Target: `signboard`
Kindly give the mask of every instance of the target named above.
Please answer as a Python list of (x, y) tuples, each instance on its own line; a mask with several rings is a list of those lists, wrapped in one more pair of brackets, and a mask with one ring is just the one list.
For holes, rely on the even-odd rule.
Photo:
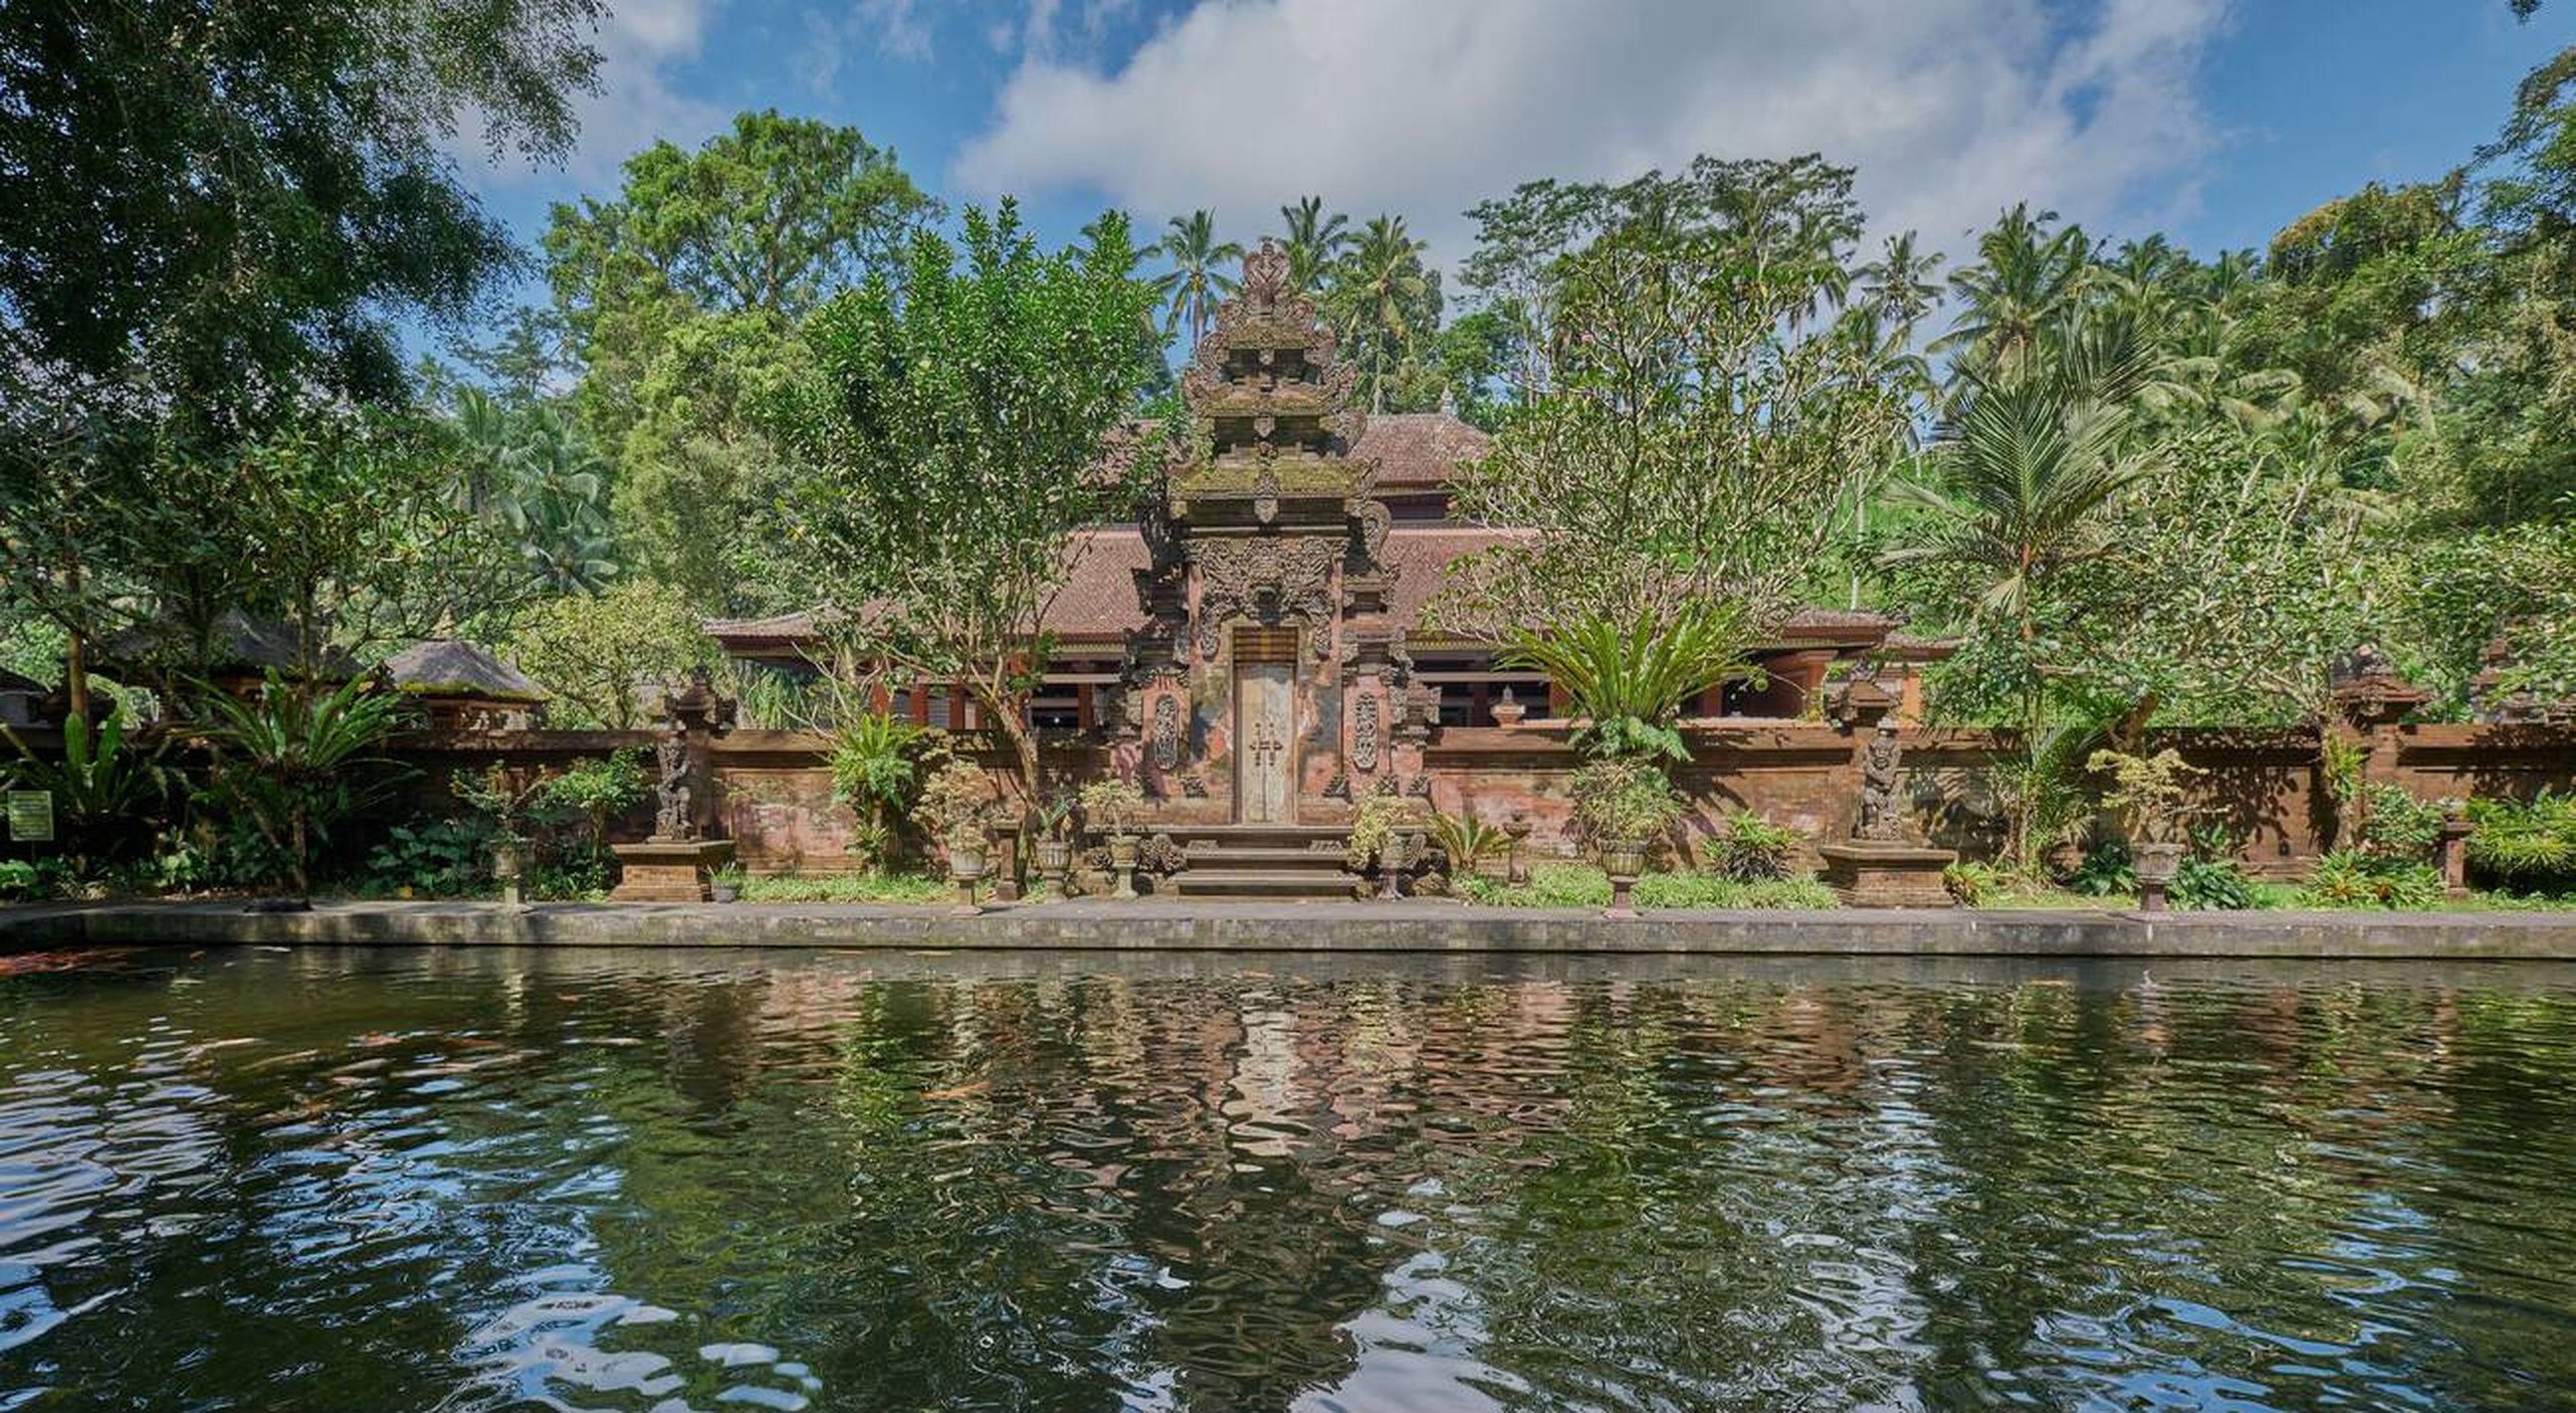
[(6, 816), (9, 839), (18, 843), (49, 842), (55, 838), (52, 792), (41, 790), (8, 790), (6, 794)]

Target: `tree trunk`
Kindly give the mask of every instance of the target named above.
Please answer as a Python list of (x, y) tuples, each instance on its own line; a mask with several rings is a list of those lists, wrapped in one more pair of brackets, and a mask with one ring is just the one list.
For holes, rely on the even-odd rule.
[[(66, 672), (65, 681), (69, 715), (86, 720), (89, 707), (89, 674), (86, 636), (75, 627), (67, 631), (65, 656)], [(66, 570), (65, 583), (75, 601), (79, 596), (82, 576), (79, 564), (75, 562)]]

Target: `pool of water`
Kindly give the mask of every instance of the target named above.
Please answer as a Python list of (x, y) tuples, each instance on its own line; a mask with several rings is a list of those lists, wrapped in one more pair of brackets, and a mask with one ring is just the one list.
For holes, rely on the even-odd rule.
[(2543, 1409), (2576, 1406), (2576, 968), (1238, 957), (232, 949), (125, 952), (0, 981), (0, 1408), (346, 1410), (1426, 1409)]

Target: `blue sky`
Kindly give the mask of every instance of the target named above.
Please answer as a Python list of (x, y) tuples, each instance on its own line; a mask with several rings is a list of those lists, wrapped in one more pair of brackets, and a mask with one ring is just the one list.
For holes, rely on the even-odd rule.
[(1432, 240), (1434, 261), (1450, 267), (1468, 251), (1467, 204), (1532, 177), (1622, 177), (1703, 151), (1732, 157), (1817, 151), (1860, 167), (1860, 192), (1879, 228), (1919, 227), (1928, 245), (1953, 250), (2001, 205), (2022, 197), (2121, 236), (2161, 229), (2197, 252), (2262, 243), (2285, 222), (2363, 183), (2437, 176), (2497, 129), (2519, 76), (2576, 38), (2576, 0), (2548, 0), (2532, 22), (2517, 25), (2503, 0), (1936, 0), (1628, 3), (1624, 0), (1025, 0), (612, 0), (602, 94), (585, 104), (581, 148), (558, 170), (463, 165), (488, 205), (533, 242), (551, 201), (614, 191), (616, 163), (657, 136), (693, 146), (744, 107), (770, 107), (856, 126), (952, 204), (1015, 193), (1045, 231), (1064, 239), (1107, 204), (1127, 207), (1150, 232), (1173, 212), (1208, 205), (1235, 239), (1275, 229), (1275, 207), (1309, 191), (1360, 217), (1390, 209)]

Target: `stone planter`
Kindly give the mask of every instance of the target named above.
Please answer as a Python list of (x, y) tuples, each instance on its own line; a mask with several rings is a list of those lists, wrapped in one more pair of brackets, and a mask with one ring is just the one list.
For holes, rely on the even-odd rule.
[(960, 891), (960, 901), (952, 911), (953, 915), (968, 916), (979, 914), (982, 910), (976, 899), (975, 888), (987, 874), (987, 842), (980, 832), (965, 829), (952, 836), (949, 842), (950, 877)]
[(491, 845), (492, 873), (501, 886), (503, 903), (516, 907), (524, 902), (522, 880), (527, 870), (532, 852), (531, 846), (526, 840), (508, 839)]
[(1062, 901), (1067, 895), (1066, 882), (1071, 869), (1072, 847), (1070, 841), (1062, 838), (1041, 838), (1035, 845), (1035, 860), (1040, 881), (1039, 901)]
[(1420, 836), (1400, 828), (1391, 830), (1378, 851), (1378, 866), (1380, 877), (1378, 899), (1389, 902), (1403, 897), (1403, 883), (1407, 870), (1418, 855)]
[(1635, 918), (1637, 914), (1633, 905), (1633, 887), (1644, 870), (1648, 844), (1642, 840), (1611, 840), (1603, 842), (1600, 850), (1601, 864), (1613, 887), (1613, 898), (1604, 916), (1616, 919)]
[(710, 879), (709, 889), (711, 902), (725, 904), (737, 902), (740, 896), (738, 882), (729, 878)]
[(2165, 911), (2167, 892), (2178, 876), (2184, 848), (2180, 843), (2150, 842), (2134, 844), (2132, 848), (2134, 871), (2139, 885), (2141, 909), (2147, 911)]
[(1120, 833), (1112, 836), (1109, 842), (1111, 867), (1118, 881), (1111, 897), (1121, 900), (1132, 900), (1138, 897), (1134, 884), (1134, 874), (1141, 861), (1142, 840), (1133, 834)]

